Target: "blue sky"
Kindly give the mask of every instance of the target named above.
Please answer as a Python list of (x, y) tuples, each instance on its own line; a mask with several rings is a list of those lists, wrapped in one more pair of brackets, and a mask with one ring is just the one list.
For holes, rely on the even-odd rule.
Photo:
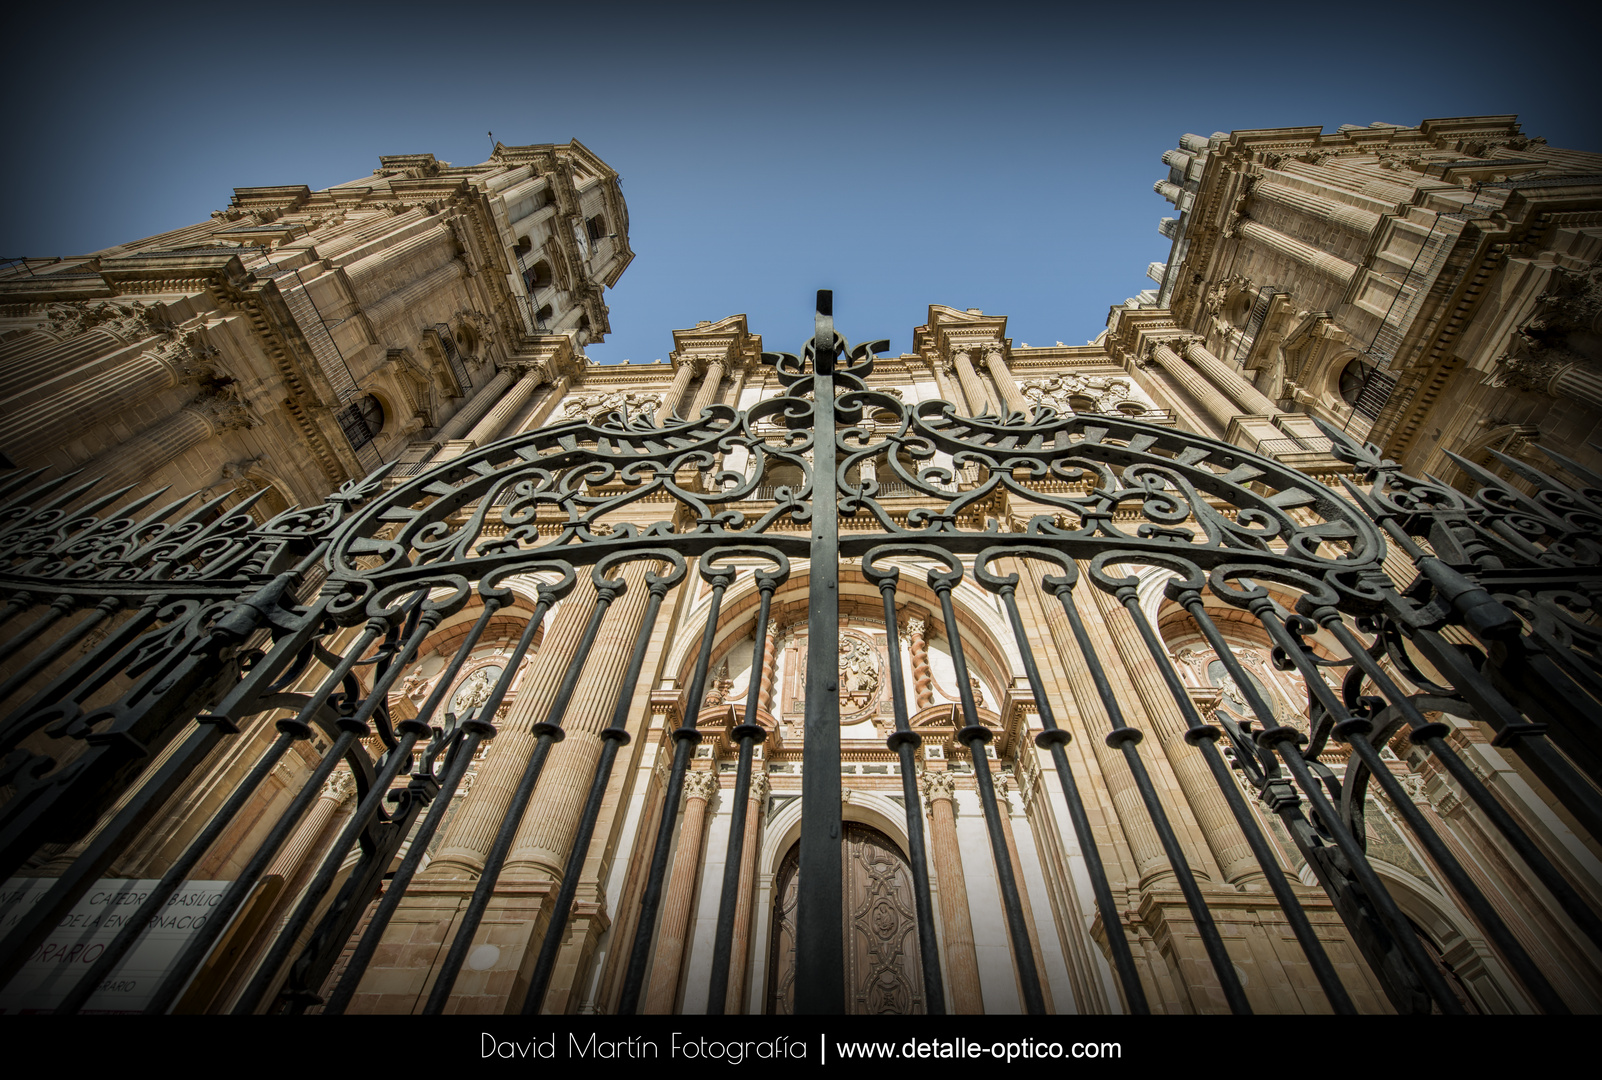
[(1495, 6), (1344, 3), (1300, 7), (1198, 4), (1050, 6), (995, 1), (980, 5), (756, 4), (277, 4), (264, 8), (153, 3), (94, 11), (65, 3), (13, 17), (2, 51), (8, 71), (0, 256), (76, 254), (197, 221), (227, 204), (232, 187), (299, 182), (317, 188), (370, 173), (380, 154), (427, 152), (461, 165), (487, 158), (490, 130), (505, 144), (582, 140), (622, 173), (637, 258), (609, 297), (613, 335), (588, 351), (600, 362), (665, 358), (673, 329), (743, 311), (770, 348), (795, 350), (809, 333), (813, 289), (835, 289), (837, 324), (852, 341), (884, 336), (902, 351), (932, 302), (1008, 315), (1014, 342), (1081, 344), (1102, 329), (1108, 307), (1146, 286), (1145, 265), (1167, 256), (1156, 222), (1172, 209), (1152, 189), (1181, 133), (1293, 125), (1400, 122), (1455, 115), (1518, 113), (1526, 133), (1565, 147), (1602, 151), (1591, 7), (1537, 2)]

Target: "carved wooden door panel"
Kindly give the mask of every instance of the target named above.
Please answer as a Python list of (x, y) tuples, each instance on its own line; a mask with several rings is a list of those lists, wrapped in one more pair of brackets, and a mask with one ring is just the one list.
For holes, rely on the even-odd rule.
[[(920, 1014), (925, 1011), (911, 873), (903, 856), (890, 838), (866, 825), (847, 821), (843, 844), (846, 1011), (855, 1015)], [(798, 891), (799, 847), (794, 847), (783, 860), (775, 880), (775, 909), (770, 953), (769, 1012), (783, 1015), (792, 1012), (795, 969), (795, 910)]]

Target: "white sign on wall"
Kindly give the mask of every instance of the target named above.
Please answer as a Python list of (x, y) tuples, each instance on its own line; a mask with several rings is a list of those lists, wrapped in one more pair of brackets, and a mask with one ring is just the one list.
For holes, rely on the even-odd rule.
[[(107, 879), (97, 881), (0, 992), (0, 1015), (53, 1010), (94, 963), (158, 883), (156, 879)], [(230, 881), (187, 881), (177, 890), (118, 965), (87, 1001), (83, 1013), (142, 1012), (160, 981), (193, 935), (206, 925)], [(47, 893), (55, 879), (14, 878), (0, 887), (0, 938), (9, 933), (23, 915)]]

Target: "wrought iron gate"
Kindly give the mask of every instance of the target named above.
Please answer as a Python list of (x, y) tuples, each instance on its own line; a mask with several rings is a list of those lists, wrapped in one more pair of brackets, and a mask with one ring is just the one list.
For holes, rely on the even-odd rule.
[[(234, 1006), (235, 1012), (345, 1010), (409, 884), (547, 611), (589, 573), (598, 598), (577, 653), (588, 656), (631, 563), (644, 562), (648, 600), (522, 1009), (540, 1010), (664, 599), (694, 571), (712, 590), (624, 974), (620, 1011), (638, 1009), (686, 770), (692, 757), (723, 596), (745, 573), (760, 595), (752, 670), (761, 668), (771, 601), (800, 559), (808, 566), (808, 634), (795, 1010), (843, 1012), (840, 715), (835, 636), (842, 562), (881, 590), (887, 628), (896, 627), (901, 575), (916, 564), (938, 601), (960, 698), (958, 741), (970, 754), (1025, 1006), (1046, 1009), (1004, 834), (952, 593), (968, 574), (1004, 608), (1085, 863), (1126, 1010), (1148, 1012), (1147, 998), (1021, 612), (1017, 590), (1040, 588), (1060, 606), (1102, 707), (1106, 742), (1123, 756), (1231, 1010), (1249, 1012), (1246, 995), (1142, 757), (1140, 713), (1114, 692), (1079, 607), (1088, 588), (1111, 595), (1127, 612), (1335, 1012), (1355, 1009), (1242, 792), (1251, 790), (1284, 825), (1399, 1012), (1462, 1009), (1365, 854), (1364, 789), (1376, 783), (1533, 1000), (1546, 1012), (1566, 1005), (1380, 757), (1398, 730), (1431, 753), (1583, 934), (1602, 945), (1599, 916), (1444, 738), (1443, 711), (1486, 723), (1592, 837), (1598, 833), (1602, 478), (1553, 453), (1564, 480), (1502, 457), (1519, 487), (1459, 459), (1481, 488), (1475, 497), (1405, 475), (1373, 450), (1325, 429), (1352, 474), (1345, 499), (1292, 468), (1217, 441), (1104, 415), (962, 416), (945, 401), (910, 405), (865, 383), (884, 341), (852, 348), (833, 328), (829, 294), (820, 292), (815, 335), (800, 355), (768, 354), (786, 391), (741, 412), (721, 405), (664, 425), (616, 414), (507, 438), (397, 483), (375, 474), (258, 527), (240, 506), (93, 493), (94, 480), (27, 473), (0, 480), (0, 625), (7, 625), (0, 818), (0, 880), (55, 857), (61, 873), (0, 945), (2, 984), (190, 777), (251, 718), (279, 709), (278, 735), (58, 1007), (78, 1011), (297, 741), (327, 742), (315, 769), (159, 987), (147, 1011), (168, 1011), (340, 761), (355, 774), (359, 803)], [(1137, 568), (1171, 571), (1165, 594), (1190, 614), (1239, 687), (1252, 715), (1199, 714), (1137, 597)], [(424, 1011), (444, 1009), (580, 678), (576, 663), (560, 683)], [(900, 654), (889, 650), (894, 717), (927, 1010), (945, 1009), (915, 754)], [(1309, 689), (1307, 731), (1283, 724), (1234, 656), (1205, 599), (1247, 612)], [(536, 577), (538, 605), (486, 700), (465, 718), (445, 711), (445, 694), (497, 611), (509, 605), (512, 575)], [(723, 1011), (754, 747), (763, 742), (754, 677), (742, 721), (727, 733), (739, 752), (708, 1010)], [(417, 717), (392, 719), (387, 697), (423, 640), (477, 593), (483, 609)], [(407, 837), (412, 841), (326, 1001), (319, 994)], [(1318, 760), (1331, 738), (1350, 744), (1351, 764), (1341, 781)], [(1387, 536), (1415, 574), (1399, 583), (1384, 571)], [(314, 918), (352, 852), (357, 865), (314, 927)], [(1000, 497), (1030, 511), (1017, 525), (995, 519)], [(668, 518), (639, 523), (650, 499), (671, 501)], [(1321, 628), (1345, 651), (1333, 657), (1309, 644)], [(920, 500), (910, 511), (889, 506), (891, 489)], [(771, 488), (774, 465), (804, 479)]]

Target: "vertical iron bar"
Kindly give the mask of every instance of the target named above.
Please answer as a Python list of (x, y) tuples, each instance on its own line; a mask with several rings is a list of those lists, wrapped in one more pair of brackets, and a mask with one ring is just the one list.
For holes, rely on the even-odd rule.
[[(400, 743), (389, 752), (381, 770), (328, 849), (319, 868), (286, 922), (281, 926), (271, 947), (230, 1012), (236, 1015), (250, 1015), (262, 1001), (325, 893), (331, 888), (348, 851), (381, 808), (398, 773), (412, 764), (412, 754), (419, 737), (429, 731), (427, 718), (421, 715), (400, 724)], [(387, 698), (388, 691), (414, 657), (418, 648), (439, 622), (441, 613), (435, 609), (426, 610), (394, 659), (375, 683), (349, 723), (365, 729), (368, 719)], [(474, 629), (487, 625), (491, 609), (488, 602)]]
[[(1362, 845), (1357, 842), (1320, 785), (1310, 773), (1296, 743), (1300, 733), (1276, 720), (1259, 735), (1257, 741), (1277, 752), (1308, 798), (1316, 814), (1348, 863), (1351, 872), (1375, 906), (1382, 922), (1438, 1007), (1448, 1015), (1462, 1015), (1465, 1011), (1457, 997), (1448, 986), (1420, 942), (1416, 932), (1370, 864)], [(1273, 602), (1263, 590), (1262, 595), (1250, 601), (1247, 607), (1263, 626), (1276, 646), (1295, 664), (1309, 690), (1332, 717), (1348, 717), (1336, 725), (1337, 736), (1348, 741), (1364, 737), (1353, 729), (1342, 729), (1342, 724), (1351, 722), (1342, 703), (1273, 610)], [(1240, 686), (1244, 694), (1256, 694), (1249, 681)]]
[(951, 597), (951, 589), (957, 576), (948, 572), (931, 571), (929, 584), (935, 589), (940, 600), (954, 672), (966, 726), (956, 733), (957, 740), (969, 749), (993, 855), (1006, 918), (1026, 1009), (1032, 1015), (1043, 1015), (1046, 1010), (1028, 927), (1025, 922), (1010, 854), (1002, 828), (985, 746), (993, 738), (990, 730), (979, 723), (960, 638), (960, 633)]
[[(1189, 726), (1184, 740), (1198, 748), (1266, 878), (1334, 1011), (1347, 1016), (1357, 1011), (1279, 865), (1278, 860), (1241, 795), (1237, 785), (1216, 746), (1221, 730), (1204, 722), (1178, 678), (1132, 588), (1123, 602), (1170, 694)], [(1249, 683), (1242, 669), (1237, 676), (1238, 661), (1227, 645), (1219, 641), (1214, 648), (1240, 686)], [(1199, 595), (1192, 589), (1186, 594), (1201, 603)]]
[(663, 599), (672, 582), (664, 578), (652, 581), (643, 622), (617, 699), (610, 725), (600, 733), (604, 743), (548, 924), (530, 983), (520, 1010), (523, 1015), (537, 1015), (543, 1004), (615, 760), (618, 751), (632, 740), (627, 728), (629, 713)]
[(832, 314), (832, 292), (818, 291), (812, 373), (814, 449), (808, 607), (808, 656), (806, 669), (800, 840), (796, 926), (795, 1013), (835, 1015), (845, 1012), (839, 701), (838, 697), (838, 536), (836, 419), (833, 368), (837, 350)]
[(896, 730), (887, 739), (887, 746), (897, 753), (900, 764), (904, 801), (906, 809), (909, 863), (913, 880), (921, 963), (925, 993), (925, 1010), (928, 1015), (946, 1015), (946, 1005), (928, 872), (928, 859), (921, 798), (917, 785), (915, 752), (922, 742), (921, 736), (911, 730), (905, 694), (904, 675), (901, 664), (895, 596), (900, 571), (892, 568), (878, 581), (883, 601), (888, 638), (889, 669)]
[(1055, 588), (1085, 663), (1100, 696), (1112, 727), (1105, 740), (1108, 746), (1120, 749), (1175, 875), (1177, 885), (1185, 899), (1227, 1002), (1234, 1013), (1247, 1015), (1252, 1011), (1210, 911), (1201, 893), (1137, 748), (1144, 734), (1128, 724), (1073, 599), (1071, 585), (1066, 580)]
[[(565, 737), (561, 724), (584, 665), (581, 659), (569, 667), (553, 701), (547, 720), (532, 727), (538, 738), (497, 834), (478, 881), (424, 1009), (424, 1015), (439, 1015), (444, 1009), (475, 936), (540, 775), (551, 745)], [(620, 581), (597, 586), (597, 602), (576, 650), (576, 657), (587, 658), (592, 650), (600, 624), (612, 601), (624, 591), (624, 584)]]
[[(121, 608), (121, 597), (108, 596), (84, 617), (0, 685), (0, 702), (4, 700), (27, 683), (32, 677), (66, 652), (96, 626)], [(11, 642), (6, 642), (6, 649), (14, 654), (15, 650)]]
[[(1366, 733), (1355, 733), (1350, 741), (1399, 814), (1532, 995), (1548, 1013), (1568, 1014), (1568, 1007), (1452, 853), (1420, 813), (1373, 746)], [(1410, 725), (1412, 742), (1423, 744), (1464, 788), (1503, 834), (1533, 849), (1533, 844), (1441, 737), (1449, 730), (1444, 724), (1430, 724), (1360, 644), (1333, 607), (1318, 610), (1317, 620), (1329, 629), (1349, 655), (1375, 683), (1388, 700), (1400, 709)]]
[(743, 871), (742, 860), (754, 745), (766, 736), (765, 730), (757, 723), (756, 708), (760, 692), (771, 600), (778, 581), (759, 576), (760, 599), (743, 722), (729, 733), (738, 742), (738, 760), (731, 818), (720, 897), (706, 1010), (708, 1015), (725, 1015), (727, 987), (732, 959), (732, 942), (740, 878)]
[(660, 902), (685, 774), (695, 747), (702, 737), (696, 728), (723, 596), (734, 575), (731, 570), (711, 571), (704, 556), (701, 563), (701, 574), (712, 583), (711, 601), (698, 656), (680, 725), (672, 734), (675, 744), (674, 756), (664, 796), (664, 802), (625, 976), (618, 1014), (631, 1015), (637, 1011), (652, 942), (655, 936), (657, 909)]

